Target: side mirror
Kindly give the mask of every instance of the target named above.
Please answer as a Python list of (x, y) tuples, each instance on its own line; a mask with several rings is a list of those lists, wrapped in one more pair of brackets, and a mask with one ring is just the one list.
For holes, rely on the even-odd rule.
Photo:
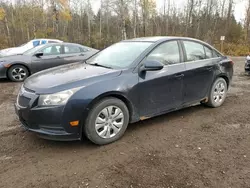
[(34, 54), (34, 56), (38, 57), (38, 58), (44, 55), (43, 54), (42, 52), (37, 52), (39, 53)]
[(149, 61), (145, 61), (144, 65), (141, 66), (140, 69), (141, 72), (150, 71), (155, 71), (163, 69), (164, 65), (158, 61), (155, 61), (151, 60)]

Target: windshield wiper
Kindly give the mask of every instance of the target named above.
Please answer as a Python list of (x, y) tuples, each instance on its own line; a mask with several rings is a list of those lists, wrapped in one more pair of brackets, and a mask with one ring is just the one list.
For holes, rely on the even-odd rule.
[(102, 67), (110, 69), (114, 69), (112, 67), (103, 65), (96, 63), (92, 63), (94, 64), (88, 64), (90, 65)]

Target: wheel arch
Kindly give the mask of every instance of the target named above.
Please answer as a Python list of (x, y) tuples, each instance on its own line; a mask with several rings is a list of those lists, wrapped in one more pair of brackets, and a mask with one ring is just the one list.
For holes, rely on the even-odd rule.
[(224, 74), (219, 74), (215, 79), (214, 81), (219, 78), (223, 78), (226, 82), (227, 84), (227, 88), (229, 88), (230, 82), (228, 76)]
[(132, 103), (123, 93), (119, 92), (107, 92), (100, 95), (95, 98), (89, 103), (87, 107), (88, 111), (86, 115), (88, 115), (89, 112), (91, 108), (101, 100), (102, 100), (106, 98), (116, 98), (120, 100), (127, 106), (129, 113), (129, 123), (137, 121), (136, 115), (137, 113), (135, 112), (137, 112), (133, 104)]
[(9, 78), (8, 76), (8, 72), (11, 67), (18, 65), (24, 66), (28, 71), (29, 75), (31, 75), (31, 72), (29, 67), (25, 64), (21, 62), (19, 62), (11, 64), (10, 68), (9, 66), (6, 72), (6, 77)]
[(214, 83), (218, 78), (222, 78), (226, 81), (227, 85), (227, 90), (229, 88), (230, 82), (230, 81), (227, 75), (225, 74), (219, 74), (215, 76), (213, 81), (210, 87), (209, 88), (209, 89), (205, 98), (200, 101), (203, 103), (205, 102), (203, 101), (207, 102), (210, 94), (210, 92)]

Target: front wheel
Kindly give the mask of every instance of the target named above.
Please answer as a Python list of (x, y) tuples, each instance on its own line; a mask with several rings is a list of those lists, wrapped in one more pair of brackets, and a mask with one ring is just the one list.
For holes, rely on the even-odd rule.
[(213, 84), (211, 90), (210, 89), (209, 99), (207, 103), (207, 105), (214, 108), (219, 107), (223, 104), (226, 98), (228, 89), (227, 84), (225, 80), (226, 79), (221, 78), (217, 78)]
[(87, 118), (84, 129), (85, 134), (88, 138), (90, 140), (96, 144), (101, 145), (112, 143), (122, 137), (127, 128), (129, 121), (129, 112), (127, 107), (121, 100), (114, 98), (107, 98), (102, 100), (95, 105), (94, 105)]
[(8, 77), (11, 81), (20, 82), (24, 81), (29, 75), (29, 72), (26, 67), (25, 67), (21, 65), (13, 65), (15, 66), (11, 66), (8, 71)]

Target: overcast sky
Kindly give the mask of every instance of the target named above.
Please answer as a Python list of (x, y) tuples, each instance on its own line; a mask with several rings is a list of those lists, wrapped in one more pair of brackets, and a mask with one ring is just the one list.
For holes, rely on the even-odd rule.
[[(244, 18), (245, 12), (245, 8), (247, 1), (245, 0), (234, 0), (237, 2), (235, 8), (235, 16), (237, 21), (242, 21)], [(177, 7), (180, 8), (181, 8), (181, 6), (188, 0), (171, 0), (173, 3), (173, 1), (175, 2)], [(94, 0), (93, 7), (94, 11), (97, 12), (100, 6), (100, 0), (96, 0), (95, 2)], [(157, 5), (157, 9), (159, 9), (163, 7), (163, 4), (164, 0), (156, 0)]]

